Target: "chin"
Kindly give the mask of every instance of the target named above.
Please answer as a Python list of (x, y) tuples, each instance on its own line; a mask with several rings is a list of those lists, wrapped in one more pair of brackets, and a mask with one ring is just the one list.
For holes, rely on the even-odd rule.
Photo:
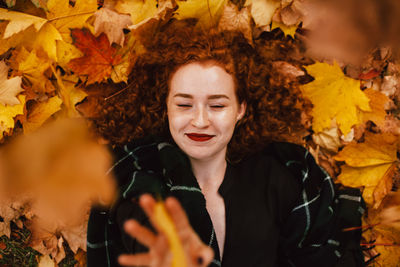
[(190, 149), (188, 150), (183, 150), (186, 155), (190, 158), (198, 160), (203, 160), (212, 157), (213, 153), (210, 153), (209, 148), (208, 151), (201, 151), (201, 149)]

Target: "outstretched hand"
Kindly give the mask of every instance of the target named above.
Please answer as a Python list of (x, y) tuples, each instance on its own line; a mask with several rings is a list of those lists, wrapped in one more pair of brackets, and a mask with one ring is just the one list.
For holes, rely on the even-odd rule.
[[(140, 205), (157, 231), (157, 235), (149, 229), (141, 225), (136, 221), (132, 219), (125, 222), (124, 226), (125, 230), (131, 237), (135, 238), (150, 249), (147, 253), (127, 254), (121, 255), (118, 259), (119, 264), (126, 266), (171, 267), (172, 255), (168, 241), (166, 236), (159, 224), (155, 219), (155, 210), (156, 201), (150, 195), (146, 194), (141, 197), (139, 201)], [(169, 197), (165, 202), (165, 206), (175, 226), (176, 230), (184, 251), (187, 263), (186, 267), (197, 267), (208, 266), (213, 258), (213, 250), (202, 242), (191, 226), (185, 213), (179, 202), (175, 198)]]

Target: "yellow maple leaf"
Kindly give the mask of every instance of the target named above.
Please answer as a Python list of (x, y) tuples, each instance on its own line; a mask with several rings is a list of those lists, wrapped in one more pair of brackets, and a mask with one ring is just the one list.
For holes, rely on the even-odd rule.
[[(24, 46), (31, 49), (33, 46), (34, 41), (36, 37), (37, 32), (33, 25), (32, 25), (25, 30), (15, 34), (8, 38), (4, 39), (5, 38), (0, 38), (0, 54), (2, 54), (6, 52), (11, 48), (18, 48), (23, 43)], [(0, 23), (0, 37), (5, 30), (8, 23), (8, 21), (3, 21), (1, 22)]]
[(143, 23), (156, 16), (159, 10), (157, 6), (157, 0), (144, 0), (146, 1), (138, 0), (121, 0), (116, 3), (114, 8), (120, 13), (126, 13), (130, 14), (132, 24), (137, 25)]
[(125, 43), (125, 46), (117, 51), (116, 56), (121, 56), (121, 62), (114, 66), (111, 74), (111, 78), (114, 83), (118, 83), (123, 82), (127, 83), (129, 74), (130, 74), (132, 67), (132, 58), (137, 55), (142, 53), (144, 48), (142, 48), (141, 44), (134, 35), (129, 35)]
[(294, 38), (294, 36), (298, 27), (298, 25), (294, 25), (288, 26), (282, 23), (274, 21), (272, 21), (271, 30), (278, 28), (280, 28), (283, 32), (285, 36), (292, 36), (290, 37)]
[(57, 96), (55, 96), (51, 98), (46, 102), (40, 102), (35, 105), (30, 112), (28, 116), (27, 120), (23, 125), (23, 129), (25, 134), (33, 132), (40, 128), (46, 120), (52, 116), (53, 114), (61, 109), (62, 100)]
[(156, 222), (159, 226), (164, 232), (168, 240), (172, 254), (172, 260), (171, 267), (183, 267), (187, 266), (186, 261), (185, 255), (182, 244), (178, 235), (174, 224), (165, 207), (163, 202), (161, 200), (155, 204), (154, 211), (154, 217)]
[(400, 259), (400, 248), (398, 245), (400, 242), (400, 231), (394, 227), (379, 224), (379, 219), (373, 218), (375, 220), (370, 220), (370, 214), (367, 219), (367, 224), (372, 225), (378, 223), (377, 225), (370, 229), (363, 231), (363, 236), (367, 242), (371, 242), (371, 245), (377, 244), (373, 249), (375, 252), (381, 254), (372, 262), (373, 266), (398, 266)]
[(260, 27), (265, 26), (270, 24), (273, 16), (275, 12), (280, 5), (281, 1), (275, 0), (247, 0), (245, 4), (245, 6), (251, 6), (251, 14), (257, 27)]
[(388, 178), (391, 182), (390, 172), (397, 160), (397, 138), (390, 134), (374, 134), (367, 132), (365, 136), (365, 143), (351, 143), (347, 146), (335, 156), (335, 159), (339, 161), (343, 161), (347, 164), (341, 167), (341, 173), (338, 178), (339, 182), (346, 186), (355, 187), (364, 187), (363, 196), (367, 204), (375, 207), (379, 206), (380, 202), (384, 196), (381, 191), (387, 187), (387, 182), (381, 182), (382, 180)]
[(302, 86), (301, 87), (303, 93), (312, 103), (314, 107), (312, 111), (313, 119), (313, 131), (320, 132), (327, 128), (331, 128), (331, 121), (335, 118), (341, 132), (346, 136), (350, 131), (352, 126), (361, 123), (360, 119), (358, 115), (358, 110), (367, 111), (371, 111), (368, 98), (363, 91), (360, 90), (360, 81), (345, 76), (338, 64), (336, 62), (332, 65), (318, 62), (305, 67), (308, 73), (315, 78), (313, 81)]
[(61, 40), (57, 40), (56, 43), (57, 63), (57, 65), (61, 66), (62, 68), (67, 69), (67, 65), (72, 59), (82, 57), (84, 54), (75, 46), (71, 44)]
[(58, 30), (62, 37), (64, 41), (71, 43), (72, 41), (70, 34), (70, 29), (75, 28), (80, 28), (84, 27), (87, 23), (86, 22), (89, 17), (92, 16), (97, 9), (97, 0), (76, 0), (74, 6), (69, 5), (69, 0), (49, 0), (47, 3), (48, 12), (47, 10), (47, 17), (50, 23)]
[(75, 84), (77, 84), (79, 78), (76, 76), (64, 76), (62, 79), (59, 73), (57, 73), (52, 67), (53, 72), (56, 77), (59, 88), (59, 92), (64, 106), (66, 110), (66, 116), (71, 118), (76, 117), (80, 117), (79, 112), (75, 109), (75, 105), (83, 100), (87, 95), (87, 93), (80, 89), (75, 87)]
[(25, 96), (19, 94), (18, 98), (20, 102), (20, 104), (14, 105), (13, 106), (0, 104), (0, 140), (3, 138), (4, 134), (10, 134), (11, 130), (13, 129), (15, 125), (14, 121), (14, 117), (20, 114), (24, 113), (25, 100)]
[(24, 90), (21, 87), (21, 77), (15, 77), (8, 79), (7, 80), (8, 72), (8, 67), (5, 63), (4, 61), (0, 61), (0, 104), (5, 105), (13, 105), (20, 104), (20, 102), (16, 96), (21, 92)]
[(366, 111), (358, 110), (359, 115), (362, 122), (372, 121), (373, 122), (378, 126), (382, 128), (383, 126), (384, 128), (386, 113), (385, 109), (385, 105), (389, 100), (389, 98), (384, 94), (378, 91), (376, 91), (370, 88), (369, 88), (364, 91), (364, 92), (370, 100), (369, 105), (370, 103), (371, 111)]
[(48, 23), (41, 28), (36, 37), (33, 47), (37, 49), (42, 48), (47, 54), (49, 58), (55, 61), (57, 61), (57, 40), (62, 40), (62, 37), (58, 30), (52, 25), (52, 24)]
[(38, 32), (41, 28), (47, 21), (46, 19), (40, 17), (34, 16), (20, 12), (11, 11), (6, 9), (0, 8), (0, 20), (5, 20), (9, 22), (2, 37), (5, 39), (11, 37), (11, 36), (24, 30), (33, 25)]
[(180, 1), (178, 0), (177, 3), (179, 7), (178, 8), (174, 16), (178, 19), (197, 18), (198, 20), (198, 25), (205, 27), (209, 27), (212, 26), (217, 25), (220, 17), (221, 16), (225, 6), (227, 4), (227, 0), (194, 0)]
[(17, 68), (20, 73), (32, 83), (32, 89), (37, 92), (50, 92), (54, 90), (54, 88), (51, 83), (45, 75), (46, 70), (51, 66), (49, 59), (46, 57), (40, 56), (39, 57), (35, 49), (29, 52), (23, 47), (18, 53), (15, 59), (15, 63), (18, 64)]

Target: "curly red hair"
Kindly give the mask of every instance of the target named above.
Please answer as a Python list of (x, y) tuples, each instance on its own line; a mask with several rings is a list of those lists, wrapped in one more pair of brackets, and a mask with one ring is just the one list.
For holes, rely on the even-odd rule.
[[(261, 35), (252, 46), (239, 32), (212, 30), (206, 33), (196, 28), (188, 21), (172, 21), (162, 27), (153, 39), (142, 42), (148, 52), (136, 56), (128, 86), (114, 96), (99, 102), (97, 115), (92, 120), (99, 133), (106, 139), (115, 144), (122, 144), (149, 134), (163, 137), (170, 140), (170, 134), (168, 128), (166, 99), (168, 95), (168, 86), (171, 76), (180, 66), (193, 62), (202, 62), (211, 61), (225, 68), (227, 72), (235, 76), (236, 92), (239, 102), (246, 101), (247, 109), (243, 118), (237, 125), (233, 136), (228, 148), (228, 154), (230, 159), (240, 158), (250, 152), (261, 148), (270, 141), (282, 141), (289, 134), (305, 128), (301, 125), (300, 119), (301, 109), (306, 106), (298, 89), (299, 81), (284, 76), (273, 67), (273, 61), (288, 61), (288, 56), (297, 48), (293, 40), (280, 41), (272, 38), (274, 34)], [(300, 62), (291, 62), (296, 65)]]

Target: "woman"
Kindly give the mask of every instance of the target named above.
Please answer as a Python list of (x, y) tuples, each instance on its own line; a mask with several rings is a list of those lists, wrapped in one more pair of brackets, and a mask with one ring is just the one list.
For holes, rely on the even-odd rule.
[(357, 190), (346, 189), (345, 194), (335, 192), (331, 179), (316, 163), (306, 150), (293, 144), (270, 142), (300, 127), (300, 108), (306, 105), (294, 96), (297, 84), (282, 77), (272, 68), (273, 58), (285, 55), (285, 45), (279, 44), (280, 52), (271, 54), (251, 47), (241, 34), (230, 32), (201, 33), (185, 21), (175, 21), (166, 25), (156, 37), (144, 44), (150, 52), (139, 56), (133, 69), (130, 86), (104, 104), (104, 112), (95, 122), (104, 137), (116, 143), (127, 143), (120, 149), (115, 149), (116, 162), (112, 169), (116, 176), (120, 187), (120, 199), (110, 211), (93, 208), (88, 229), (88, 266), (118, 266), (117, 257), (121, 254), (133, 254), (119, 257), (119, 264), (137, 266), (170, 266), (171, 256), (165, 236), (153, 220), (154, 199), (149, 194), (157, 198), (175, 197), (166, 199), (166, 206), (176, 226), (190, 266), (363, 266), (359, 245), (360, 232), (342, 232), (343, 228), (360, 225), (361, 198)]

